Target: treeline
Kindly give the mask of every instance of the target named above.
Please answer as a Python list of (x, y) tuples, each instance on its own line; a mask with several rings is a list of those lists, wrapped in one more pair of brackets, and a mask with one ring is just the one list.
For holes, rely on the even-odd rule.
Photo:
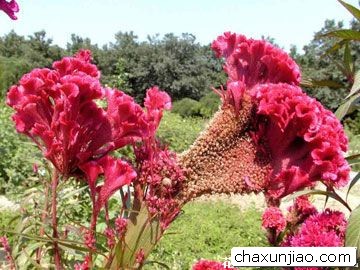
[(146, 89), (153, 85), (157, 85), (168, 92), (175, 101), (186, 97), (197, 100), (210, 91), (212, 86), (217, 87), (225, 81), (220, 60), (215, 59), (209, 46), (204, 46), (197, 43), (194, 35), (188, 34), (183, 34), (179, 37), (172, 34), (166, 34), (162, 39), (158, 36), (148, 37), (147, 41), (140, 42), (133, 32), (120, 32), (115, 35), (115, 41), (100, 48), (97, 44), (93, 44), (89, 38), (83, 38), (72, 33), (71, 40), (64, 49), (52, 43), (52, 39), (47, 38), (45, 31), (37, 32), (27, 37), (21, 36), (12, 31), (0, 38), (0, 89), (3, 98), (9, 86), (17, 82), (21, 75), (36, 67), (50, 67), (52, 62), (59, 59), (65, 55), (72, 55), (82, 48), (90, 49), (93, 54), (94, 61), (101, 71), (103, 84), (120, 89), (135, 97), (138, 101), (142, 101)]
[[(211, 87), (217, 87), (225, 82), (226, 78), (222, 70), (221, 60), (215, 58), (209, 45), (202, 45), (197, 42), (195, 36), (191, 34), (183, 34), (179, 36), (170, 33), (163, 36), (153, 36), (144, 41), (139, 41), (137, 36), (132, 32), (117, 32), (113, 41), (100, 48), (97, 44), (93, 44), (89, 38), (84, 38), (72, 33), (70, 42), (63, 48), (56, 45), (46, 35), (46, 31), (39, 31), (27, 37), (21, 36), (12, 31), (0, 38), (0, 97), (3, 98), (9, 86), (17, 82), (21, 75), (36, 67), (50, 67), (52, 62), (66, 55), (72, 55), (82, 48), (92, 49), (94, 61), (102, 72), (102, 84), (118, 88), (135, 97), (141, 103), (146, 89), (153, 85), (157, 85), (168, 92), (175, 101), (187, 98), (179, 108), (185, 108), (184, 113), (194, 112), (194, 115), (208, 115), (209, 113), (200, 113), (205, 110), (195, 102), (208, 95), (211, 91)], [(337, 23), (333, 20), (327, 20), (322, 28), (314, 35), (314, 39), (304, 47), (304, 52), (299, 53), (296, 47), (291, 48), (290, 54), (298, 63), (302, 70), (303, 77), (323, 81), (329, 80), (340, 82), (343, 86), (346, 79), (336, 63), (343, 55), (341, 51), (335, 51), (324, 57), (325, 52), (334, 46), (335, 41), (328, 38), (321, 38), (321, 34), (325, 33), (331, 30), (343, 28), (343, 23)], [(334, 110), (346, 95), (350, 84), (343, 87), (324, 86), (315, 88), (305, 87), (305, 91), (319, 100), (327, 107)], [(360, 45), (352, 44), (352, 55), (353, 59), (359, 59)], [(359, 24), (353, 21), (350, 28), (359, 30)], [(205, 104), (209, 104), (215, 98), (206, 98)], [(269, 36), (267, 40), (274, 42)]]

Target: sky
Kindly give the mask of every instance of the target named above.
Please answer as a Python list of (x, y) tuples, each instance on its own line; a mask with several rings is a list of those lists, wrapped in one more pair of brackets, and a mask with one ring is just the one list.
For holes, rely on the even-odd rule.
[[(0, 37), (14, 29), (16, 33), (27, 36), (44, 29), (48, 37), (53, 39), (53, 43), (65, 47), (73, 32), (82, 37), (88, 37), (100, 46), (114, 41), (114, 34), (120, 31), (134, 31), (141, 41), (146, 39), (147, 35), (164, 34), (172, 32), (179, 36), (183, 33), (193, 33), (201, 44), (208, 44), (219, 35), (226, 31), (241, 33), (253, 38), (261, 38), (261, 36), (268, 36), (275, 38), (275, 42), (287, 51), (294, 44), (300, 49), (312, 39), (315, 32), (321, 29), (326, 19), (343, 20), (346, 26), (351, 19), (350, 13), (335, 0), (195, 0), (97, 0), (17, 0), (20, 6), (20, 10), (17, 21), (10, 20), (5, 13), (0, 13)], [(348, 3), (358, 6), (358, 0), (347, 0)]]

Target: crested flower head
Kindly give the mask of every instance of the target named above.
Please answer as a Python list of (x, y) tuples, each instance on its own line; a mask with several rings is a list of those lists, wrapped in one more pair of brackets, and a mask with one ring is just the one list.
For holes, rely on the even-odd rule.
[(267, 199), (275, 204), (279, 199), (295, 191), (313, 186), (316, 181), (321, 180), (329, 187), (342, 187), (348, 182), (350, 168), (343, 155), (347, 148), (348, 141), (342, 126), (333, 113), (326, 109), (314, 99), (309, 97), (298, 87), (300, 75), (298, 66), (287, 54), (266, 41), (249, 39), (237, 34), (226, 33), (213, 42), (212, 47), (218, 57), (225, 57), (225, 71), (228, 75), (226, 89), (216, 90), (222, 97), (222, 106), (210, 122), (207, 129), (203, 132), (190, 149), (182, 155), (180, 161), (184, 168), (188, 170), (189, 176), (183, 196), (185, 201), (205, 193), (233, 193), (266, 192)]
[[(151, 135), (160, 120), (162, 107), (158, 106), (149, 112), (145, 112), (131, 97), (116, 89), (104, 89), (99, 82), (100, 74), (96, 66), (90, 63), (91, 57), (90, 51), (82, 50), (74, 57), (65, 57), (53, 64), (53, 69), (35, 69), (22, 77), (18, 85), (12, 86), (7, 96), (7, 104), (15, 109), (13, 117), (17, 131), (30, 137), (39, 147), (43, 152), (45, 157), (50, 160), (60, 173), (67, 175), (74, 173), (79, 166), (89, 161), (99, 159), (110, 151), (133, 143)], [(107, 108), (100, 107), (96, 102), (104, 98), (108, 104)], [(165, 96), (164, 92), (157, 89), (150, 91), (155, 95)], [(151, 115), (156, 120), (148, 119)], [(167, 101), (165, 108), (169, 106)]]
[(11, 1), (4, 0), (0, 0), (0, 10), (2, 10), (13, 20), (17, 20), (17, 15), (16, 17), (15, 13), (19, 12), (19, 6), (15, 0), (9, 0)]

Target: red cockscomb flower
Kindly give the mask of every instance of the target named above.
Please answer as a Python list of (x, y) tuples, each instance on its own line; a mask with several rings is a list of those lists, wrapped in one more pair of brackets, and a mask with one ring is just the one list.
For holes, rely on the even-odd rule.
[(6, 0), (0, 0), (0, 10), (2, 10), (13, 20), (17, 20), (17, 15), (16, 17), (15, 13), (19, 12), (19, 6), (15, 0), (8, 1)]
[(213, 42), (212, 46), (217, 56), (225, 58), (225, 70), (228, 75), (226, 89), (217, 90), (223, 101), (222, 108), (216, 113), (206, 129), (189, 149), (181, 157), (180, 162), (189, 173), (189, 181), (187, 181), (183, 200), (187, 200), (205, 193), (244, 193), (265, 191), (270, 204), (276, 205), (281, 198), (297, 190), (313, 186), (315, 181), (322, 180), (328, 187), (343, 187), (349, 179), (349, 167), (342, 153), (347, 150), (347, 138), (340, 123), (332, 113), (324, 108), (320, 103), (304, 94), (298, 86), (300, 79), (299, 69), (295, 62), (284, 52), (266, 41), (249, 39), (241, 35), (226, 33)]

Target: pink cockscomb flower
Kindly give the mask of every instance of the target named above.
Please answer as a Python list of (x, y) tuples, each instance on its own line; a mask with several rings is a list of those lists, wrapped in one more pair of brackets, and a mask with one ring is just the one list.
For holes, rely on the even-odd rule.
[(285, 240), (288, 246), (299, 247), (335, 247), (344, 245), (345, 233), (347, 222), (344, 214), (338, 211), (334, 211), (327, 209), (325, 211), (317, 214), (312, 215), (306, 219), (299, 229), (293, 236), (289, 236), (289, 239)]
[[(91, 160), (100, 158), (110, 151), (139, 140), (150, 132), (150, 123), (146, 120), (147, 115), (133, 99), (119, 90), (113, 89), (104, 89), (100, 83), (100, 73), (95, 65), (90, 63), (91, 57), (90, 51), (82, 50), (73, 57), (65, 57), (53, 64), (53, 69), (35, 69), (22, 77), (18, 85), (12, 86), (7, 96), (7, 104), (15, 109), (13, 117), (17, 131), (30, 137), (39, 147), (43, 152), (46, 158), (50, 160), (61, 174), (70, 175), (75, 172), (79, 166)], [(104, 98), (109, 104), (105, 109), (97, 105), (97, 101)]]
[(0, 246), (3, 247), (3, 248), (5, 252), (5, 258), (8, 264), (9, 269), (16, 269), (15, 266), (14, 260), (13, 260), (11, 248), (9, 244), (8, 240), (6, 236), (1, 236), (0, 239)]
[(190, 174), (183, 194), (184, 202), (205, 193), (234, 193), (265, 192), (269, 203), (276, 206), (281, 198), (295, 191), (310, 187), (320, 180), (330, 187), (342, 187), (348, 182), (350, 168), (342, 154), (347, 150), (348, 141), (342, 126), (333, 113), (326, 109), (314, 99), (307, 96), (298, 86), (300, 82), (300, 74), (298, 65), (282, 50), (263, 40), (248, 39), (242, 35), (233, 34), (228, 32), (213, 42), (212, 47), (218, 57), (226, 58), (224, 68), (229, 77), (225, 89), (216, 90), (222, 98), (222, 106), (210, 122), (207, 128), (187, 151), (180, 158), (180, 163)]
[(102, 97), (102, 88), (99, 81), (99, 73), (96, 67), (82, 58), (72, 57), (66, 57), (53, 64), (54, 69), (35, 69), (22, 77), (18, 85), (11, 87), (7, 97), (7, 104), (15, 109), (13, 117), (17, 131), (30, 137), (39, 147), (43, 152), (46, 158), (52, 162), (59, 172), (65, 175), (71, 174), (78, 165), (94, 157), (104, 155), (112, 147), (111, 126), (103, 109), (98, 107), (94, 100)]
[(334, 115), (314, 99), (307, 96), (299, 87), (286, 84), (265, 84), (254, 87), (255, 98), (258, 102), (257, 112), (259, 116), (265, 116), (266, 121), (261, 123), (264, 137), (267, 143), (271, 157), (270, 161), (272, 169), (268, 190), (269, 194), (276, 197), (281, 197), (303, 188), (312, 186), (316, 180), (322, 179), (326, 185), (333, 187), (343, 187), (347, 182), (350, 169), (342, 153), (347, 150), (347, 138), (341, 125)]
[(234, 270), (237, 268), (228, 267), (224, 266), (224, 263), (219, 262), (215, 261), (207, 260), (200, 260), (192, 266), (192, 270)]
[(284, 230), (286, 226), (286, 221), (281, 211), (278, 207), (270, 207), (265, 210), (265, 211), (262, 216), (262, 227), (266, 229), (270, 229), (274, 230), (279, 233), (280, 232)]
[(8, 0), (0, 0), (0, 10), (2, 10), (13, 20), (17, 20), (17, 15), (16, 17), (15, 13), (19, 12), (19, 7), (18, 3), (14, 0), (6, 1)]
[(267, 230), (267, 236), (269, 243), (273, 245), (277, 245), (278, 240), (278, 236), (279, 236), (281, 232), (283, 232), (286, 226), (286, 220), (280, 209), (277, 207), (268, 207), (264, 212), (262, 216), (262, 227)]

